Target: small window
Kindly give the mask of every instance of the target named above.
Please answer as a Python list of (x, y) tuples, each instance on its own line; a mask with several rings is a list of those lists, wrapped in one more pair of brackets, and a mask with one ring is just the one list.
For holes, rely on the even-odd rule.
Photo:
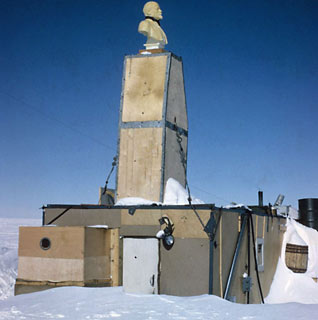
[(50, 249), (51, 245), (51, 243), (50, 239), (45, 237), (46, 238), (42, 238), (40, 242), (40, 246), (43, 250), (47, 250)]
[(264, 270), (264, 239), (262, 238), (257, 238), (256, 241), (256, 247), (257, 261), (258, 271), (263, 272)]

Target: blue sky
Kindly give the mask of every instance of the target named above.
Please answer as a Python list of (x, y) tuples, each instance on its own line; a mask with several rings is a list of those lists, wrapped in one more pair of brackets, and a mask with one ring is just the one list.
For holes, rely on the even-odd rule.
[[(161, 24), (167, 35), (169, 43), (166, 49), (183, 58), (189, 123), (188, 178), (192, 193), (206, 202), (224, 205), (232, 201), (250, 204), (257, 203), (257, 190), (264, 190), (264, 201), (273, 203), (279, 193), (286, 194), (285, 203), (297, 207), (297, 199), (307, 197), (318, 197), (318, 144), (317, 140), (318, 106), (318, 2), (314, 0), (273, 0), (177, 1), (159, 1), (164, 18)], [(138, 24), (143, 18), (142, 9), (145, 1), (62, 0), (1, 0), (0, 5), (0, 210), (0, 217), (21, 217), (40, 218), (42, 212), (37, 208), (50, 203), (98, 203), (98, 186), (103, 186), (116, 151), (118, 115), (120, 100), (123, 60), (125, 54), (135, 54), (143, 47), (144, 37), (137, 32)], [(114, 186), (114, 177), (109, 186)]]

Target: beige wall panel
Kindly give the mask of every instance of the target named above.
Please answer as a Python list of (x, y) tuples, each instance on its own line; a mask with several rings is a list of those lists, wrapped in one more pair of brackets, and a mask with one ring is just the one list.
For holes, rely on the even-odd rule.
[(94, 280), (97, 279), (97, 280), (106, 279), (110, 278), (110, 257), (108, 256), (90, 256), (85, 258), (84, 267), (84, 281)]
[[(165, 188), (167, 180), (170, 178), (174, 178), (176, 180), (185, 187), (185, 173), (184, 168), (181, 161), (180, 152), (180, 148), (177, 139), (176, 132), (166, 127), (166, 145), (165, 164), (164, 187)], [(185, 157), (187, 157), (187, 137), (182, 136), (182, 147), (184, 151)]]
[(186, 130), (188, 129), (188, 124), (185, 95), (182, 62), (178, 60), (172, 56), (171, 60), (170, 73), (167, 102), (167, 120)]
[(122, 116), (122, 122), (139, 121), (150, 121), (161, 120), (162, 116), (164, 93), (164, 89), (166, 76), (167, 60), (167, 56), (146, 57), (146, 56), (141, 58), (127, 58), (126, 61), (125, 80), (123, 97)]
[(120, 284), (120, 260), (119, 262), (120, 256), (120, 252), (119, 233), (119, 229), (111, 229), (107, 234), (107, 241), (110, 245), (110, 273), (112, 280), (112, 285), (115, 286), (119, 286)]
[(209, 239), (176, 239), (174, 245), (171, 250), (167, 251), (160, 245), (161, 268), (160, 281), (160, 293), (163, 294), (183, 296), (199, 295), (208, 293), (209, 279)]
[[(202, 227), (198, 219), (193, 210), (179, 211), (168, 210), (163, 213), (169, 217), (174, 224), (175, 229), (173, 235), (177, 238), (208, 238)], [(210, 217), (210, 212), (205, 210), (197, 211), (205, 226), (208, 221)]]
[[(283, 219), (268, 219), (266, 216), (265, 220), (265, 230), (264, 237), (265, 235), (264, 248), (264, 272), (259, 272), (259, 275), (264, 298), (265, 298), (269, 291), (269, 289), (273, 279), (281, 249), (281, 245), (283, 233), (278, 226), (285, 220)], [(242, 290), (242, 275), (246, 270), (247, 260), (248, 262), (247, 253), (247, 228), (244, 234), (240, 255), (237, 262), (237, 265), (230, 295), (236, 296), (236, 301), (240, 303), (246, 303), (246, 297)], [(250, 303), (261, 303), (261, 302), (255, 269), (252, 241), (252, 237), (251, 236), (251, 274), (253, 285), (250, 294)], [(258, 234), (260, 238), (262, 235), (261, 229), (259, 229), (261, 221), (264, 221), (263, 216), (258, 218)], [(256, 233), (256, 217), (254, 214), (253, 217), (254, 230)], [(266, 231), (266, 224), (268, 220), (269, 226), (269, 232)]]
[(25, 280), (48, 281), (83, 281), (84, 271), (84, 261), (79, 259), (57, 259), (34, 257), (27, 257), (19, 256), (18, 269), (18, 278)]
[(156, 225), (124, 225), (120, 228), (120, 232), (121, 236), (125, 236), (130, 237), (128, 236), (141, 237), (154, 237), (160, 229), (160, 227), (159, 223)]
[[(167, 215), (171, 220), (174, 224), (175, 229), (173, 235), (179, 238), (208, 238), (202, 227), (200, 223), (193, 210), (146, 210), (136, 210), (133, 216), (128, 214), (128, 210), (122, 210), (122, 228), (130, 226), (150, 226), (159, 227), (159, 220), (163, 215)], [(205, 225), (207, 223), (210, 217), (210, 212), (206, 210), (196, 210)], [(125, 231), (125, 235), (127, 235), (128, 229)], [(158, 230), (154, 228), (150, 230)], [(133, 231), (135, 229), (129, 229)]]
[(117, 193), (117, 200), (126, 197), (140, 197), (155, 201), (160, 201), (161, 161), (162, 163), (162, 128), (140, 128), (138, 129), (122, 129), (120, 133), (120, 151), (118, 172)]
[(146, 210), (136, 210), (134, 214), (135, 215), (130, 215), (127, 210), (123, 209), (122, 212), (122, 225), (139, 225), (143, 226), (150, 225), (159, 225), (159, 221), (158, 221), (162, 216), (162, 211), (160, 210), (150, 210), (152, 209)]
[(104, 256), (109, 253), (109, 245), (107, 241), (106, 240), (106, 233), (111, 231), (103, 228), (92, 228), (88, 227), (86, 228), (85, 229), (85, 258), (89, 257)]
[[(84, 227), (61, 227), (57, 228), (47, 227), (19, 227), (19, 248), (18, 252), (19, 256), (30, 257), (54, 258), (75, 259), (84, 259)], [(43, 250), (40, 246), (40, 242), (43, 237), (49, 238), (51, 242), (51, 247), (47, 250)], [(66, 242), (68, 246), (64, 246)]]
[[(222, 217), (222, 223), (220, 223), (219, 227), (216, 234), (215, 239), (217, 246), (214, 250), (213, 257), (213, 279), (214, 277), (213, 286), (213, 294), (220, 296), (224, 292), (226, 285), (227, 279), (230, 269), (235, 248), (238, 234), (238, 214), (230, 212), (223, 212)], [(215, 217), (216, 221), (219, 216), (218, 212)], [(222, 250), (222, 254), (220, 254), (220, 250)], [(245, 250), (243, 247), (241, 250)]]
[[(85, 209), (75, 208), (71, 209), (53, 223), (54, 225), (63, 226), (76, 226), (99, 225), (106, 225), (110, 228), (118, 228), (120, 225), (120, 210), (112, 209), (113, 210), (105, 209)], [(47, 224), (65, 210), (65, 208), (45, 208), (45, 219), (44, 223)]]
[[(282, 243), (284, 232), (280, 229), (280, 225), (286, 223), (286, 220), (282, 218), (282, 219), (268, 219), (269, 225), (269, 232), (265, 231), (264, 236), (265, 234), (264, 255), (264, 272), (260, 272), (260, 277), (262, 284), (262, 289), (265, 298), (268, 294), (276, 269), (278, 261), (281, 251), (282, 247)], [(262, 218), (258, 221), (263, 224), (265, 219)], [(260, 232), (258, 237), (261, 237)]]

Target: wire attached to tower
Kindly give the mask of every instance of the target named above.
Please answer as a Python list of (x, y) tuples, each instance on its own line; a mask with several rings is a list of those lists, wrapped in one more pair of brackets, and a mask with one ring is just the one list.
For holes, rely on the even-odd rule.
[(113, 158), (112, 167), (107, 177), (105, 184), (104, 190), (102, 194), (103, 196), (106, 193), (110, 177), (111, 177), (113, 171), (117, 164), (117, 155), (114, 157)]
[(182, 165), (184, 169), (186, 189), (188, 193), (188, 199), (187, 199), (191, 208), (194, 212), (203, 228), (204, 232), (206, 230), (205, 225), (199, 215), (192, 203), (192, 201), (190, 189), (187, 179), (186, 164), (186, 159), (184, 150), (182, 146), (182, 138), (180, 134), (176, 125), (175, 125), (177, 141), (179, 145), (179, 152), (181, 160)]

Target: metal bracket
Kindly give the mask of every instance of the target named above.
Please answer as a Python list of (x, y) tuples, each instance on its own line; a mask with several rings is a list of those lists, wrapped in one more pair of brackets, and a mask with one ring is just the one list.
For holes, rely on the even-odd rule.
[(252, 278), (250, 277), (243, 277), (242, 280), (242, 289), (244, 293), (249, 292), (250, 292), (252, 285)]

